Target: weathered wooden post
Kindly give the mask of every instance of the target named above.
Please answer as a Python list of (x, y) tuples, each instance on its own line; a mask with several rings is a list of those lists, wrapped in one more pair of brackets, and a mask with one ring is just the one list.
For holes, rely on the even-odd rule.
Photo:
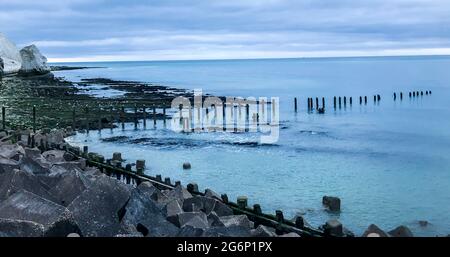
[(260, 204), (254, 204), (253, 207), (253, 212), (258, 215), (262, 214), (262, 210)]
[(156, 108), (154, 104), (153, 107), (153, 124), (155, 128), (156, 126), (156, 121), (157, 123), (156, 116)]
[(145, 129), (146, 127), (146, 107), (144, 103), (143, 108), (143, 125)]
[(423, 96), (423, 91), (420, 92), (421, 96)]
[[(88, 146), (83, 146), (83, 155), (87, 157), (89, 151), (88, 150)], [(41, 141), (41, 146), (43, 144), (43, 140), (41, 138), (42, 143)]]
[(403, 92), (400, 92), (400, 100), (404, 99), (403, 98)]
[(360, 96), (359, 99), (360, 105), (362, 105), (362, 96)]
[(381, 97), (378, 93), (377, 98), (378, 103), (381, 99)]
[(319, 109), (319, 100), (317, 96), (316, 99), (316, 109)]
[(322, 108), (325, 109), (325, 99), (326, 98), (322, 97)]
[(166, 125), (166, 109), (167, 108), (163, 107), (163, 114), (164, 118), (163, 116), (163, 122), (165, 128)]
[(374, 102), (375, 104), (376, 102), (376, 95), (373, 96)]
[(282, 211), (280, 210), (276, 210), (276, 220), (279, 222), (284, 222), (284, 216)]
[(33, 133), (36, 133), (36, 106), (33, 106)]
[(343, 99), (344, 99), (344, 105), (345, 107), (347, 103), (347, 99), (345, 95)]
[(85, 123), (86, 128), (86, 132), (89, 133), (89, 128), (90, 130), (89, 123), (89, 116), (88, 118), (89, 110), (87, 105), (85, 108), (85, 119), (86, 125)]
[(416, 95), (416, 92), (414, 90), (413, 92), (413, 97), (417, 96)]
[(366, 106), (368, 101), (367, 96), (364, 97), (365, 102)]
[(145, 160), (136, 160), (136, 168), (137, 174), (142, 175), (144, 174), (145, 164)]
[(352, 105), (352, 97), (350, 97), (349, 100), (350, 105)]
[(294, 109), (296, 113), (297, 111), (297, 97), (295, 97), (294, 100)]
[(339, 107), (341, 107), (341, 97), (339, 97), (338, 101), (339, 99)]
[(413, 93), (409, 92), (409, 96), (411, 99), (412, 94)]
[(76, 110), (74, 106), (72, 109), (72, 128), (75, 132), (76, 128)]
[(239, 196), (237, 199), (237, 204), (239, 208), (244, 209), (247, 207), (248, 203), (248, 198), (245, 196)]
[(2, 125), (4, 131), (6, 128), (6, 109), (3, 105), (2, 110)]
[(135, 104), (134, 109), (134, 125), (135, 129), (137, 129), (138, 123), (138, 111), (137, 104)]

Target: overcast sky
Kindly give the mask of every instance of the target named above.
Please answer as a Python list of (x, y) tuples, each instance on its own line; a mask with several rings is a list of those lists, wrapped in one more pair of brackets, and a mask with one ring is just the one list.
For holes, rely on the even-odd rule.
[(35, 43), (51, 61), (157, 60), (302, 57), (393, 55), (450, 54), (450, 0), (221, 0), (200, 0), (196, 1), (180, 0), (58, 0), (0, 0), (0, 30), (20, 46)]

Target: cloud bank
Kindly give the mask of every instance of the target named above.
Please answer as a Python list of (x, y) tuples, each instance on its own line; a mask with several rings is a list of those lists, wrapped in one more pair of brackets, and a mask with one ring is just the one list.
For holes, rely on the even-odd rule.
[(317, 57), (344, 56), (450, 54), (450, 2), (446, 0), (367, 0), (363, 1), (341, 0), (212, 0), (205, 1), (161, 0), (148, 1), (142, 0), (68, 0), (64, 1), (42, 0), (38, 1), (24, 0), (0, 0), (0, 31), (22, 46), (35, 42), (48, 57), (50, 61), (100, 61), (206, 59)]

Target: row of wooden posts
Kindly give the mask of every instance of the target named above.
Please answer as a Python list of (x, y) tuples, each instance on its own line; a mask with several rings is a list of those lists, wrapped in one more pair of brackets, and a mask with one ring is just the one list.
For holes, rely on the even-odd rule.
[[(315, 109), (321, 112), (325, 112), (325, 99), (323, 96), (321, 99), (321, 108), (320, 105), (320, 101), (318, 97), (314, 98), (310, 97), (307, 100), (307, 107), (308, 111), (314, 110), (314, 101), (315, 103)], [(333, 106), (335, 110), (338, 106), (340, 108), (342, 105), (347, 106), (347, 96), (341, 97), (340, 95), (339, 97), (333, 96)], [(417, 97), (425, 95), (430, 95), (433, 93), (429, 90), (425, 91), (413, 91), (409, 92), (409, 97)], [(368, 96), (359, 96), (359, 103), (360, 105), (368, 103)], [(381, 101), (381, 97), (378, 93), (377, 95), (373, 95), (373, 99), (374, 103), (378, 103)], [(296, 96), (294, 99), (294, 111), (297, 112), (298, 110), (298, 100)], [(348, 98), (349, 105), (353, 105), (353, 97)], [(397, 92), (393, 92), (393, 96), (395, 102), (397, 99)], [(399, 92), (400, 100), (403, 100), (403, 92)]]

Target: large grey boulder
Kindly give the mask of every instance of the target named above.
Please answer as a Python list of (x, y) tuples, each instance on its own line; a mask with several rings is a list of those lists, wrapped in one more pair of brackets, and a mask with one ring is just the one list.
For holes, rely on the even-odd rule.
[(190, 225), (192, 227), (205, 228), (209, 226), (206, 214), (203, 212), (184, 212), (176, 215), (167, 217), (168, 222), (169, 221), (178, 227), (182, 228), (182, 227), (186, 225)]
[(62, 205), (67, 207), (75, 199), (85, 191), (93, 183), (87, 179), (81, 172), (71, 172), (61, 177), (61, 178), (54, 186), (54, 187), (50, 189), (49, 193), (56, 199), (58, 204)]
[(14, 170), (15, 169), (19, 169), (19, 165), (17, 161), (9, 159), (2, 157), (0, 157), (0, 174), (5, 172)]
[(44, 236), (44, 226), (41, 224), (35, 222), (29, 221), (10, 219), (6, 219), (0, 218), (0, 237), (40, 237)]
[(179, 202), (181, 206), (183, 206), (183, 202), (187, 199), (189, 199), (193, 197), (187, 190), (187, 189), (180, 185), (179, 185), (174, 188), (174, 189), (169, 191), (166, 195), (169, 198), (174, 198)]
[(21, 190), (8, 198), (0, 204), (0, 218), (31, 221), (44, 225), (44, 235), (52, 237), (61, 236), (65, 236), (71, 233), (81, 233), (69, 210), (62, 206), (31, 193), (24, 190)]
[(222, 202), (218, 200), (212, 198), (200, 196), (196, 196), (194, 197), (188, 198), (183, 201), (183, 210), (187, 212), (191, 212), (200, 211), (204, 212), (208, 214), (213, 211), (219, 216), (228, 216), (233, 215), (233, 211), (226, 205)]
[(51, 201), (55, 201), (55, 199), (50, 193), (45, 186), (36, 176), (32, 174), (18, 169), (11, 170), (0, 174), (0, 201), (8, 199), (12, 195), (21, 190), (25, 190), (33, 193), (41, 197)]
[(204, 237), (249, 237), (252, 235), (250, 229), (245, 227), (240, 226), (236, 226), (232, 225), (234, 226), (224, 227), (213, 227), (205, 230), (203, 234)]
[(273, 237), (277, 236), (275, 232), (275, 229), (267, 227), (263, 225), (259, 225), (256, 229), (252, 229), (251, 232), (251, 236), (254, 237)]
[(146, 197), (147, 197), (157, 202), (157, 203), (161, 204), (161, 207), (171, 201), (171, 200), (158, 189), (152, 184), (149, 182), (143, 182), (136, 188), (139, 189), (140, 193), (146, 195)]
[(341, 199), (337, 197), (331, 196), (323, 196), (322, 203), (325, 207), (327, 207), (330, 211), (335, 212), (339, 212), (341, 209)]
[(141, 193), (139, 189), (134, 189), (128, 202), (120, 212), (122, 217), (120, 217), (123, 224), (135, 226), (144, 236), (160, 237), (177, 235), (179, 229), (169, 222), (166, 219), (161, 212), (160, 207), (156, 202), (142, 193)]
[(25, 151), (23, 147), (17, 144), (6, 144), (4, 145), (0, 145), (0, 156), (5, 158), (8, 159), (19, 161), (22, 156), (25, 155)]
[(392, 236), (393, 237), (414, 237), (413, 233), (411, 231), (408, 227), (402, 225), (388, 232), (388, 234)]
[(220, 219), (224, 225), (225, 227), (229, 227), (236, 226), (242, 227), (250, 229), (253, 229), (253, 224), (248, 218), (246, 215), (232, 215), (228, 216), (224, 216), (220, 217)]
[(72, 213), (84, 236), (95, 237), (111, 237), (118, 234), (120, 226), (119, 215), (118, 213), (128, 200), (131, 194), (131, 188), (128, 186), (113, 178), (103, 175), (97, 177), (96, 181), (92, 181), (92, 186), (85, 190), (82, 194), (72, 201), (68, 208)]
[(29, 45), (31, 46), (27, 46), (20, 50), (20, 53), (22, 61), (21, 67), (18, 74), (25, 75), (40, 75), (49, 73), (50, 69), (47, 65), (47, 58), (41, 54), (38, 48), (34, 45)]
[(375, 224), (371, 224), (364, 232), (362, 235), (362, 237), (388, 237), (388, 234), (382, 230), (377, 226)]
[(20, 70), (21, 66), (21, 57), (19, 52), (15, 44), (8, 39), (1, 32), (0, 35), (0, 57), (2, 64), (3, 62), (3, 66), (2, 70), (3, 74), (17, 73)]

